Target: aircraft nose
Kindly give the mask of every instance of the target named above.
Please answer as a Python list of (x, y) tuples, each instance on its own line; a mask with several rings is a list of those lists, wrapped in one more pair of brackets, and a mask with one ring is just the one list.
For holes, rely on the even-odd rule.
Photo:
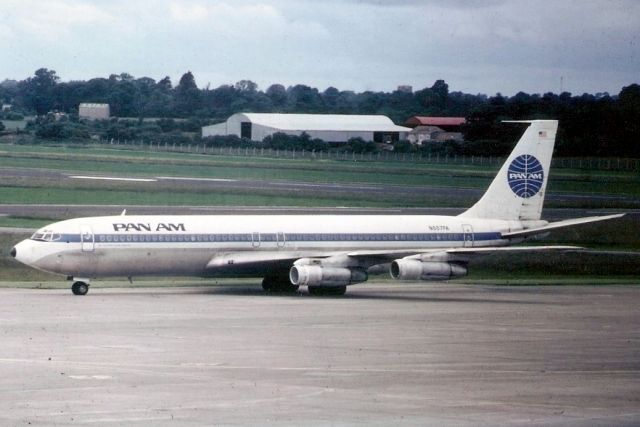
[(14, 246), (10, 252), (10, 255), (15, 258), (17, 254), (17, 251), (15, 247)]

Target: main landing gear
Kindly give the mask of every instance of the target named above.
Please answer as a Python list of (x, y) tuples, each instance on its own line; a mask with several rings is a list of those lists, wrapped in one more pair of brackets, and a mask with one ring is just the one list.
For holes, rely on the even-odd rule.
[(346, 286), (330, 286), (332, 287), (324, 286), (308, 286), (308, 291), (310, 295), (315, 296), (343, 296), (346, 292)]
[[(294, 293), (298, 291), (299, 287), (300, 286), (291, 284), (288, 277), (284, 276), (266, 276), (262, 282), (262, 286), (265, 291), (269, 293)], [(343, 296), (346, 292), (346, 286), (308, 286), (308, 291), (311, 296)]]
[(73, 279), (75, 280), (73, 284), (72, 285), (71, 289), (74, 295), (86, 295), (88, 291), (89, 287), (89, 281), (86, 279)]
[(298, 291), (299, 286), (291, 284), (287, 276), (280, 277), (276, 276), (268, 276), (263, 279), (262, 284), (263, 289), (267, 292), (282, 293), (293, 293)]

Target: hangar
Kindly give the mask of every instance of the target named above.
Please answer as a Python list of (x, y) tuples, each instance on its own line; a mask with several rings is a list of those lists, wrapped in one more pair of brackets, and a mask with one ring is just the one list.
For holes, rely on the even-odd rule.
[(342, 115), (320, 114), (284, 114), (262, 113), (237, 113), (229, 117), (226, 122), (207, 126), (202, 128), (202, 137), (232, 135), (257, 141), (262, 141), (266, 136), (280, 132), (292, 135), (299, 135), (306, 132), (311, 138), (318, 138), (328, 142), (346, 142), (350, 139), (358, 137), (366, 141), (383, 142), (389, 143), (405, 139), (410, 128), (395, 125), (388, 117), (381, 115)]

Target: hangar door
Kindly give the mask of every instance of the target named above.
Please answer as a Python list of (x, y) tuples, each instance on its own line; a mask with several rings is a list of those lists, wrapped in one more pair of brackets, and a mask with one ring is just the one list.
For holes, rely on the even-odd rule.
[(250, 122), (241, 122), (241, 132), (240, 137), (242, 138), (251, 139), (252, 137), (252, 123)]
[(373, 134), (373, 138), (374, 142), (379, 143), (387, 143), (398, 142), (399, 140), (399, 132), (374, 132)]

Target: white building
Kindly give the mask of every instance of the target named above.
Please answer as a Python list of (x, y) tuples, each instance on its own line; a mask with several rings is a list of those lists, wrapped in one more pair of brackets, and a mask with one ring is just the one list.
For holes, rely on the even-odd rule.
[(110, 108), (109, 104), (85, 103), (81, 103), (79, 106), (79, 117), (92, 120), (109, 119), (110, 115)]
[(305, 132), (312, 138), (318, 138), (328, 142), (345, 142), (352, 138), (359, 137), (366, 141), (385, 142), (391, 142), (405, 139), (410, 128), (395, 125), (388, 117), (380, 115), (339, 115), (317, 114), (275, 114), (253, 113), (237, 113), (228, 118), (226, 122), (208, 126), (202, 128), (202, 137), (232, 135), (257, 141), (261, 141), (267, 136), (279, 132), (291, 135), (299, 135)]
[(461, 142), (464, 140), (462, 132), (448, 132), (436, 126), (417, 126), (407, 134), (407, 140), (414, 145), (423, 145), (432, 142), (456, 141)]

